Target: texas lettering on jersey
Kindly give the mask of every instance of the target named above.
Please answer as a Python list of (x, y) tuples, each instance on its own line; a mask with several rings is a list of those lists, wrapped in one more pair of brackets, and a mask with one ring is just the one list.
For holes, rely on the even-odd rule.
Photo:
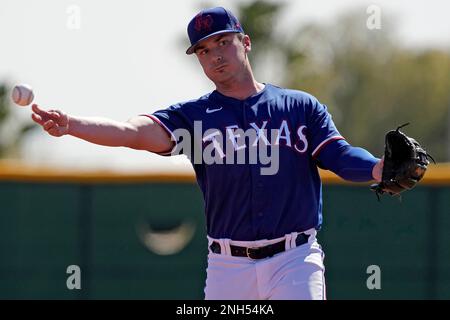
[(287, 120), (283, 120), (277, 129), (266, 129), (270, 120), (264, 120), (260, 127), (254, 122), (248, 123), (249, 127), (246, 131), (237, 124), (233, 124), (225, 127), (224, 131), (216, 128), (210, 128), (204, 132), (203, 127), (203, 121), (194, 121), (194, 133), (193, 137), (187, 129), (177, 129), (173, 131), (172, 139), (177, 142), (176, 147), (172, 150), (171, 155), (185, 154), (195, 164), (202, 164), (203, 162), (208, 165), (215, 164), (255, 164), (259, 163), (270, 166), (261, 168), (261, 175), (272, 174), (276, 174), (279, 167), (279, 146), (288, 147), (301, 154), (306, 152), (308, 148), (308, 142), (305, 133), (307, 129), (306, 125), (301, 125), (292, 133)]

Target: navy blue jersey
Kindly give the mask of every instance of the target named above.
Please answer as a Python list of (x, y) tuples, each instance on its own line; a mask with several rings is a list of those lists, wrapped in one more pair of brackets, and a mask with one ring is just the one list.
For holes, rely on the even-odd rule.
[[(239, 100), (222, 95), (216, 90), (196, 100), (180, 103), (154, 113), (150, 117), (159, 123), (173, 136), (176, 129), (183, 129), (194, 136), (196, 125), (201, 121), (201, 142), (197, 144), (204, 151), (213, 144), (214, 139), (204, 139), (215, 135), (205, 134), (210, 130), (219, 132), (225, 137), (239, 129), (245, 131), (252, 128), (257, 134), (257, 141), (261, 146), (278, 146), (279, 166), (275, 174), (261, 175), (261, 169), (267, 165), (260, 162), (253, 163), (227, 164), (198, 162), (191, 157), (197, 180), (203, 194), (208, 235), (214, 238), (225, 238), (246, 241), (277, 238), (295, 231), (302, 231), (312, 228), (319, 228), (322, 222), (322, 188), (317, 166), (316, 158), (322, 148), (331, 141), (344, 139), (337, 130), (325, 105), (321, 104), (316, 98), (305, 92), (280, 88), (267, 83), (262, 91), (244, 100)], [(234, 140), (235, 152), (254, 144), (250, 139), (239, 144)], [(218, 147), (214, 151), (217, 157), (226, 160), (226, 149)], [(279, 132), (276, 136), (264, 134), (264, 130)]]

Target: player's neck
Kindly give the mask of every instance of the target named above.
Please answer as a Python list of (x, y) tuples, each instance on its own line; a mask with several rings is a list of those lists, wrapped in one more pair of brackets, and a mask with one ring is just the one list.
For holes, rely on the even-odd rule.
[(234, 98), (239, 100), (243, 100), (258, 93), (264, 89), (264, 84), (257, 82), (254, 78), (251, 72), (249, 74), (239, 79), (234, 78), (233, 81), (229, 81), (225, 83), (216, 83), (216, 90), (225, 96)]

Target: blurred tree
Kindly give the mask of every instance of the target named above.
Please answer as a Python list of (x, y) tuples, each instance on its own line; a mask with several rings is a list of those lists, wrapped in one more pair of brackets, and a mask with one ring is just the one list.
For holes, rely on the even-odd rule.
[(281, 9), (285, 6), (283, 2), (276, 2), (256, 1), (247, 4), (243, 4), (238, 7), (240, 19), (239, 19), (245, 29), (244, 29), (247, 34), (251, 35), (252, 43), (252, 54), (253, 60), (259, 60), (267, 54), (267, 49), (271, 54), (278, 49), (282, 52), (282, 42), (280, 42), (275, 32), (274, 26), (279, 16)]
[(343, 15), (330, 25), (321, 25), (313, 24), (291, 27), (280, 36), (275, 33), (282, 10), (287, 8), (286, 3), (262, 1), (240, 3), (237, 13), (246, 31), (251, 37), (253, 49), (251, 55), (256, 75), (260, 74), (262, 69), (273, 68), (278, 74), (271, 76), (269, 80), (276, 79), (284, 86), (306, 91), (314, 95), (327, 105), (341, 133), (354, 145), (362, 145), (377, 155), (381, 155), (384, 147), (384, 135), (386, 131), (409, 121), (412, 125), (404, 129), (409, 135), (417, 138), (438, 161), (449, 160), (450, 146), (449, 110), (450, 106), (450, 53), (431, 49), (421, 51), (403, 48), (397, 44), (395, 30), (389, 23), (388, 18), (384, 17), (382, 30), (369, 30), (366, 26), (367, 15), (363, 9)]
[(10, 106), (8, 93), (10, 90), (6, 84), (0, 84), (0, 158), (11, 157), (15, 158), (20, 157), (20, 145), (28, 132), (37, 126), (34, 123), (30, 122), (23, 124), (18, 124), (18, 121), (15, 121)]

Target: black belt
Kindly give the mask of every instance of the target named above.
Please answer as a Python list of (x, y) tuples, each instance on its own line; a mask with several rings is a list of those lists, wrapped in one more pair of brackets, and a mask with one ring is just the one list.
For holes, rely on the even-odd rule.
[[(271, 257), (276, 254), (285, 251), (286, 245), (286, 240), (282, 240), (282, 241), (262, 247), (252, 248), (230, 245), (231, 253), (232, 256), (247, 257), (254, 259), (263, 259), (267, 257)], [(302, 245), (308, 242), (309, 235), (303, 233), (299, 233), (296, 239), (296, 246)], [(221, 248), (219, 242), (213, 241), (209, 248), (210, 248), (212, 252), (217, 254), (221, 254)]]

